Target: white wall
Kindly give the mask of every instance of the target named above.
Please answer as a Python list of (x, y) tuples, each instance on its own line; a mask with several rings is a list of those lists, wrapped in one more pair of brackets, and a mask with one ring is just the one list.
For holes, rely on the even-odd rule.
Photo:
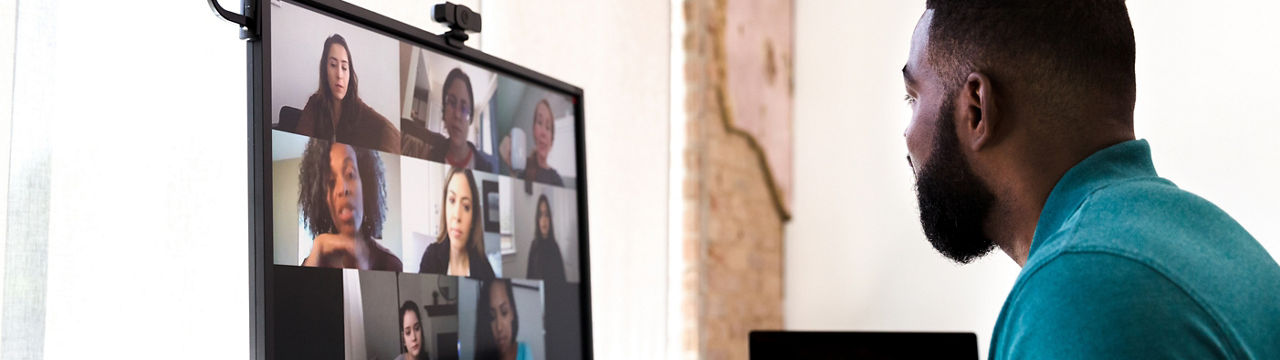
[(666, 356), (667, 224), (668, 133), (670, 9), (666, 1), (617, 2), (613, 1), (485, 1), (481, 10), (485, 28), (482, 48), (490, 53), (573, 84), (585, 89), (585, 123), (589, 208), (595, 357), (603, 359), (652, 359)]
[(1246, 0), (1207, 2), (1178, 0), (1174, 1), (1128, 1), (1137, 43), (1138, 100), (1135, 112), (1135, 125), (1138, 136), (1150, 139), (1155, 165), (1159, 173), (1183, 188), (1209, 199), (1233, 216), (1276, 258), (1280, 258), (1280, 191), (1275, 185), (1280, 172), (1280, 108), (1275, 105), (1280, 97), (1280, 69), (1276, 59), (1280, 57), (1280, 22), (1275, 21), (1274, 14), (1280, 13), (1280, 2), (1264, 0)]
[[(787, 329), (976, 331), (984, 358), (995, 318), (1020, 268), (998, 251), (972, 265), (958, 266), (945, 260), (929, 246), (920, 229), (902, 132), (911, 113), (901, 99), (904, 93), (899, 69), (905, 61), (911, 32), (924, 7), (923, 1), (797, 1), (796, 8), (795, 188), (794, 217), (787, 229), (785, 281), (785, 321)], [(1280, 201), (1280, 188), (1272, 186), (1280, 159), (1280, 147), (1273, 138), (1280, 129), (1280, 108), (1271, 105), (1279, 95), (1280, 70), (1273, 62), (1280, 53), (1280, 24), (1270, 18), (1280, 7), (1272, 1), (1193, 2), (1128, 1), (1137, 41), (1138, 103), (1135, 118), (1138, 136), (1150, 140), (1158, 172), (1186, 188), (1212, 200), (1239, 220), (1276, 256), (1280, 254), (1280, 210), (1272, 205)]]

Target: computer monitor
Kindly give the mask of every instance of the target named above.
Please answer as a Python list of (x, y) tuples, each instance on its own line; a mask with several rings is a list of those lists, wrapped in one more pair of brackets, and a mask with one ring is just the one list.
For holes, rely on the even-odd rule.
[(514, 353), (539, 359), (591, 359), (590, 289), (582, 89), (470, 48), (451, 45), (441, 37), (344, 2), (328, 0), (260, 0), (254, 14), (259, 36), (249, 44), (251, 123), (251, 283), (254, 358), (441, 359), (487, 359)]

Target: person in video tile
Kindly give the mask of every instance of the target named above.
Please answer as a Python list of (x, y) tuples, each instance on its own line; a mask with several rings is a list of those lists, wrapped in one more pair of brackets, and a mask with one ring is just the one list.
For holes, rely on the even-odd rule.
[(495, 274), (484, 252), (482, 225), (476, 181), (470, 169), (454, 167), (449, 172), (442, 200), (444, 211), (441, 212), (440, 232), (436, 241), (428, 246), (423, 255), (419, 272), (487, 279), (495, 278)]
[(536, 213), (536, 233), (530, 247), (527, 276), (530, 279), (544, 279), (550, 281), (564, 282), (566, 278), (564, 264), (560, 249), (555, 239), (552, 214), (547, 196), (543, 194), (538, 198)]
[(472, 168), (478, 171), (493, 172), (498, 168), (496, 157), (477, 150), (474, 144), (467, 140), (475, 112), (473, 92), (470, 78), (459, 68), (454, 68), (447, 75), (443, 85), (442, 98), (442, 119), (444, 128), (447, 133), (447, 141), (441, 144), (433, 144), (424, 156), (428, 160), (446, 163), (454, 167)]
[(384, 172), (381, 160), (375, 151), (319, 139), (311, 139), (304, 150), (299, 177), (299, 208), (306, 226), (314, 238), (310, 254), (303, 262), (303, 266), (327, 267), (398, 271), (402, 271), (402, 263), (394, 254), (379, 244), (376, 239), (380, 238), (386, 209)]
[(533, 129), (535, 147), (526, 163), (526, 167), (522, 177), (528, 181), (534, 181), (563, 187), (563, 181), (557, 171), (549, 166), (547, 159), (553, 144), (555, 132), (554, 116), (548, 101), (544, 99), (537, 103), (534, 114)]
[(386, 152), (399, 153), (400, 145), (400, 134), (393, 124), (360, 99), (358, 95), (359, 79), (355, 70), (353, 58), (342, 35), (334, 34), (325, 41), (319, 68), (319, 87), (308, 100), (301, 113), (296, 130), (299, 134), (370, 148)]
[(529, 360), (534, 359), (526, 344), (516, 341), (519, 329), (519, 319), (511, 282), (508, 278), (482, 282), (479, 294), (476, 318), (476, 359)]
[(405, 301), (400, 308), (401, 355), (397, 356), (395, 360), (430, 360), (428, 352), (424, 349), (423, 340), (423, 326), (417, 304), (412, 301)]

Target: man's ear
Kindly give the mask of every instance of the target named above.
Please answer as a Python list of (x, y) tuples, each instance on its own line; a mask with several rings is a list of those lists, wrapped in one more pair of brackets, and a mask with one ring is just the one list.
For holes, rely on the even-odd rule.
[(959, 112), (957, 121), (961, 145), (968, 145), (973, 151), (980, 150), (996, 142), (995, 136), (1001, 129), (1002, 124), (994, 88), (992, 82), (984, 73), (975, 72), (968, 75), (962, 87), (957, 103)]

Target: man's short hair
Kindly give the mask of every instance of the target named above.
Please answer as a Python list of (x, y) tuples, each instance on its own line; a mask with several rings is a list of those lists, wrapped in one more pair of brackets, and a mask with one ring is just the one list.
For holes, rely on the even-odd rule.
[(927, 8), (933, 10), (926, 60), (936, 69), (948, 92), (958, 91), (969, 73), (981, 71), (997, 84), (1019, 83), (1018, 89), (1029, 90), (1032, 96), (1043, 98), (1053, 110), (1066, 110), (1079, 105), (1078, 99), (1107, 101), (1108, 105), (1132, 107), (1136, 94), (1134, 69), (1135, 55), (1135, 40), (1124, 0), (928, 0)]

